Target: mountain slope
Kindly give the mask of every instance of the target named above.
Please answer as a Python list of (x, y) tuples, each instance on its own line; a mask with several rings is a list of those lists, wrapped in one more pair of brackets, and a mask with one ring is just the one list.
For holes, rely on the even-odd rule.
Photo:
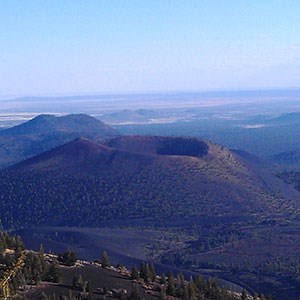
[[(251, 169), (242, 158), (228, 150), (213, 144), (189, 138), (147, 137), (119, 137), (111, 140), (102, 145), (83, 139), (76, 140), (23, 162), (0, 173), (0, 217), (5, 228), (29, 225), (54, 225), (97, 226), (106, 222), (129, 222), (138, 221), (140, 225), (148, 221), (153, 222), (178, 223), (184, 219), (193, 222), (201, 222), (210, 218), (241, 218), (248, 220), (255, 218), (285, 215), (297, 208), (297, 203), (279, 190), (273, 190), (257, 173), (255, 169)], [(274, 179), (270, 174), (269, 182)]]
[(109, 138), (117, 135), (117, 132), (111, 127), (87, 115), (81, 114), (73, 114), (60, 117), (56, 117), (52, 115), (41, 115), (29, 121), (17, 126), (4, 130), (0, 131), (0, 168), (8, 166), (63, 144), (81, 136), (95, 140), (99, 140)]
[(298, 167), (300, 160), (300, 151), (298, 150), (295, 150), (291, 151), (281, 152), (273, 156), (269, 159), (273, 162), (279, 165), (285, 166), (288, 167), (298, 168)]

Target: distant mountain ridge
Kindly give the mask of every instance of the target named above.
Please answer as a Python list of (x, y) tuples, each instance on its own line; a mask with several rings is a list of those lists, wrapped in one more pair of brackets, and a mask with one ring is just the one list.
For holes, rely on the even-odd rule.
[(101, 140), (113, 137), (118, 135), (116, 130), (100, 121), (90, 116), (82, 114), (72, 114), (59, 117), (52, 115), (39, 115), (31, 120), (17, 126), (0, 131), (0, 168), (8, 166), (56, 147), (70, 141), (80, 137), (84, 137), (93, 140)]
[(84, 114), (72, 114), (58, 117), (53, 115), (42, 114), (24, 123), (14, 127), (7, 129), (3, 132), (1, 132), (1, 135), (9, 135), (13, 134), (18, 135), (27, 135), (34, 134), (32, 135), (45, 134), (50, 133), (54, 131), (59, 131), (73, 133), (83, 134), (93, 136), (93, 134), (97, 134), (97, 135), (105, 138), (114, 136), (118, 133), (111, 127), (100, 121), (88, 115)]
[(271, 123), (280, 124), (288, 124), (298, 122), (296, 123), (300, 122), (300, 113), (298, 110), (297, 112), (293, 112), (281, 114), (280, 116), (269, 119), (270, 124)]
[(150, 122), (151, 122), (151, 120), (159, 117), (159, 113), (156, 112), (152, 110), (141, 109), (137, 110), (130, 110), (126, 109), (128, 110), (124, 110), (111, 113), (103, 115), (99, 118), (104, 122), (111, 124), (146, 124)]

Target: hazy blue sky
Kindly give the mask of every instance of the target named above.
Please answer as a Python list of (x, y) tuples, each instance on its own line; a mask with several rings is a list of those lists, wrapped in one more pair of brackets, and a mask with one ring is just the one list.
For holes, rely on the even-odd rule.
[(0, 95), (15, 94), (42, 94), (65, 93), (71, 94), (86, 93), (134, 91), (236, 89), (270, 87), (300, 87), (300, 1), (224, 0), (172, 1), (156, 0), (140, 1), (108, 0), (104, 1), (54, 0), (48, 1), (32, 0), (0, 0)]

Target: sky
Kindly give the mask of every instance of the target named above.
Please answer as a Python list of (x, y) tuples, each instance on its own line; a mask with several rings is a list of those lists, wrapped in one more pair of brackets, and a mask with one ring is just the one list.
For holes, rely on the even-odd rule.
[(13, 95), (35, 95), (113, 93), (214, 90), (300, 87), (300, 1), (224, 0), (179, 1), (155, 0), (140, 1), (130, 0), (84, 0), (42, 0), (0, 0), (0, 96)]

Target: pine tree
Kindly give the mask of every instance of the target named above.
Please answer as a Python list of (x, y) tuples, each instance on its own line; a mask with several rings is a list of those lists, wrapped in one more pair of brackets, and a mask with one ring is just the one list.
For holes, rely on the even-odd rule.
[(188, 288), (189, 298), (192, 299), (195, 297), (196, 291), (196, 286), (194, 282), (193, 277), (190, 277), (190, 280), (188, 284)]
[(141, 278), (148, 282), (150, 281), (150, 276), (149, 265), (144, 262), (141, 263), (140, 272), (140, 278)]
[(241, 300), (247, 300), (247, 294), (245, 289), (243, 289), (242, 292), (241, 296)]
[(109, 259), (107, 254), (106, 251), (103, 251), (102, 254), (102, 267), (105, 268), (109, 267), (110, 265)]
[(181, 288), (184, 289), (185, 285), (185, 281), (184, 276), (181, 272), (178, 274), (178, 278), (180, 283)]
[(156, 278), (156, 274), (155, 269), (153, 264), (150, 264), (149, 267), (149, 275), (151, 282), (155, 282)]
[(165, 285), (167, 282), (166, 277), (164, 273), (162, 273), (161, 276), (160, 283)]
[(131, 279), (134, 280), (138, 280), (140, 277), (139, 273), (136, 267), (137, 266), (134, 266), (131, 271)]
[(75, 291), (78, 287), (77, 285), (78, 283), (78, 278), (80, 278), (76, 275), (74, 275), (72, 279), (72, 287)]
[(39, 251), (40, 254), (44, 255), (44, 248), (42, 244), (40, 244)]
[(130, 294), (130, 300), (141, 300), (140, 292), (139, 291), (138, 286), (137, 284), (133, 284), (131, 296)]
[(102, 290), (103, 288), (103, 294), (106, 295), (108, 291), (108, 288), (105, 286), (103, 286)]
[(62, 275), (56, 264), (51, 264), (48, 271), (45, 276), (45, 280), (49, 282), (58, 283), (61, 281)]
[(119, 300), (127, 300), (127, 295), (123, 289), (122, 291), (119, 297), (118, 296)]
[(196, 285), (199, 290), (202, 291), (205, 289), (206, 285), (205, 278), (204, 280), (203, 276), (197, 276), (195, 282)]
[(75, 265), (75, 264), (77, 260), (76, 254), (72, 251), (67, 251), (63, 253), (64, 254), (59, 255), (58, 259), (59, 261), (67, 266), (71, 266)]
[(164, 287), (162, 287), (160, 292), (159, 299), (160, 300), (167, 300), (167, 298), (166, 291)]
[(90, 291), (88, 294), (87, 300), (93, 300), (94, 299), (92, 294)]
[(190, 300), (191, 299), (188, 287), (186, 284), (184, 287), (183, 294), (183, 295), (182, 299), (185, 300)]
[(43, 292), (41, 292), (38, 296), (38, 300), (49, 300), (49, 297)]
[(85, 286), (83, 279), (81, 275), (77, 276), (76, 274), (74, 277), (73, 275), (72, 284), (72, 288), (75, 290), (84, 291), (84, 284)]
[(92, 288), (90, 282), (88, 281), (87, 283), (86, 290), (88, 293), (92, 293)]
[(169, 272), (168, 276), (168, 280), (167, 293), (172, 296), (175, 296), (175, 290), (174, 277), (172, 273), (173, 272)]
[(72, 290), (69, 290), (68, 293), (68, 299), (72, 299), (71, 300), (75, 297), (73, 297), (73, 293)]

